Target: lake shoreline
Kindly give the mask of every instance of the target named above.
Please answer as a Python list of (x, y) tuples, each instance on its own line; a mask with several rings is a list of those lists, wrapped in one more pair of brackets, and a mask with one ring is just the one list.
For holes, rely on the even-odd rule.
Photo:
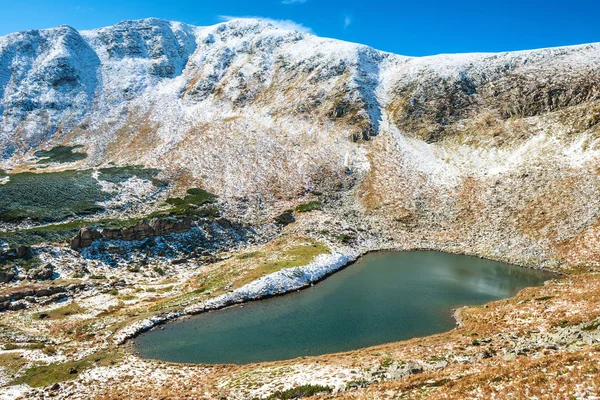
[[(225, 309), (247, 303), (281, 296), (308, 288), (324, 280), (334, 274), (352, 265), (370, 253), (431, 251), (505, 263), (521, 268), (532, 269), (553, 273), (557, 279), (565, 275), (548, 268), (533, 268), (521, 265), (507, 263), (503, 260), (491, 260), (484, 257), (456, 252), (427, 248), (413, 248), (409, 249), (381, 248), (373, 249), (363, 248), (361, 252), (354, 249), (345, 249), (343, 258), (338, 257), (342, 254), (340, 250), (324, 255), (305, 266), (282, 270), (266, 276), (250, 283), (232, 292), (187, 307), (180, 311), (174, 311), (155, 316), (130, 325), (121, 331), (114, 340), (117, 345), (122, 345), (143, 333), (170, 322), (209, 312)], [(289, 278), (301, 270), (305, 275), (282, 286), (265, 285), (265, 280), (277, 280), (282, 277)], [(450, 310), (456, 326), (460, 326), (459, 310), (465, 306)], [(306, 271), (316, 266), (319, 273), (306, 275)], [(135, 355), (134, 346), (128, 346)], [(551, 278), (544, 281), (545, 282), (555, 278)]]

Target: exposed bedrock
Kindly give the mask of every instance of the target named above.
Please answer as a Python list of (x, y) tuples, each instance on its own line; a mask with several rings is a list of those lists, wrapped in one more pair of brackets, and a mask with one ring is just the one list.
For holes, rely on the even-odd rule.
[(100, 230), (84, 227), (74, 237), (70, 239), (70, 248), (75, 249), (88, 247), (95, 241), (100, 239), (132, 241), (144, 239), (157, 236), (163, 236), (169, 234), (186, 232), (192, 228), (192, 220), (188, 218), (178, 219), (153, 218), (146, 222), (140, 222), (132, 226), (124, 228), (105, 228)]

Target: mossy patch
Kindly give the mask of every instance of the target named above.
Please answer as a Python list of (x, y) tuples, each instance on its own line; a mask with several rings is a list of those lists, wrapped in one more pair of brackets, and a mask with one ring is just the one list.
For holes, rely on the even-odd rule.
[(81, 372), (92, 367), (113, 365), (119, 362), (123, 357), (122, 351), (116, 350), (108, 350), (99, 352), (93, 354), (80, 360), (62, 363), (36, 366), (29, 368), (19, 377), (15, 379), (10, 383), (11, 385), (26, 384), (32, 387), (44, 387), (52, 385), (52, 384), (69, 380), (76, 378)]
[(65, 306), (61, 307), (42, 313), (38, 313), (34, 315), (34, 318), (41, 319), (48, 319), (59, 320), (64, 319), (72, 315), (80, 314), (85, 312), (85, 309), (80, 306), (76, 303), (72, 303)]

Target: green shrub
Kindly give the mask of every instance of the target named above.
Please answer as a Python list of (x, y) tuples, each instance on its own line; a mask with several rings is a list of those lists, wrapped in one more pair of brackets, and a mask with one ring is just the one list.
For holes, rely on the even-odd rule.
[[(34, 222), (48, 223), (61, 221), (73, 215), (84, 216), (96, 213), (104, 209), (96, 203), (111, 199), (115, 194), (103, 192), (98, 182), (93, 176), (93, 170), (69, 170), (60, 172), (38, 173), (25, 172), (9, 175), (10, 179), (6, 184), (0, 185), (0, 221), (18, 223), (30, 217)], [(111, 182), (117, 183), (134, 176), (145, 179), (151, 179), (157, 174), (158, 170), (133, 167), (112, 168), (100, 169), (100, 179)]]
[(155, 186), (164, 186), (165, 183), (154, 178), (161, 171), (157, 169), (147, 169), (142, 166), (127, 166), (125, 167), (120, 167), (102, 168), (98, 170), (100, 173), (99, 179), (105, 181), (113, 183), (120, 183), (129, 179), (129, 178), (136, 177), (140, 179), (151, 180)]
[(218, 208), (212, 204), (217, 198), (217, 196), (202, 189), (198, 188), (192, 188), (187, 190), (187, 195), (182, 198), (168, 198), (165, 202), (172, 207), (166, 210), (153, 213), (149, 216), (169, 215), (208, 218), (217, 218), (220, 214)]
[(80, 152), (74, 152), (74, 150), (84, 147), (80, 145), (74, 146), (58, 146), (53, 148), (49, 150), (41, 150), (34, 153), (35, 156), (43, 159), (37, 161), (37, 164), (60, 163), (68, 163), (78, 161), (86, 158), (88, 154)]
[(310, 201), (310, 202), (302, 204), (299, 205), (295, 207), (295, 211), (300, 212), (307, 212), (315, 210), (319, 210), (322, 209), (323, 204), (319, 201)]
[(386, 358), (382, 360), (381, 365), (382, 367), (386, 368), (391, 366), (393, 362), (393, 359), (390, 357), (386, 357)]
[(189, 204), (200, 205), (213, 202), (216, 200), (217, 196), (202, 189), (198, 188), (191, 188), (187, 190), (187, 194), (184, 198), (185, 202)]
[(313, 396), (320, 394), (327, 394), (332, 392), (333, 390), (330, 386), (313, 385), (307, 384), (283, 391), (279, 391), (275, 392), (265, 399), (276, 399), (283, 400), (300, 399), (304, 397), (308, 397)]
[(589, 325), (584, 326), (582, 329), (584, 331), (590, 331), (597, 330), (600, 326), (600, 321), (597, 321)]
[(347, 244), (352, 241), (355, 237), (354, 235), (346, 234), (341, 234), (336, 237), (341, 243)]

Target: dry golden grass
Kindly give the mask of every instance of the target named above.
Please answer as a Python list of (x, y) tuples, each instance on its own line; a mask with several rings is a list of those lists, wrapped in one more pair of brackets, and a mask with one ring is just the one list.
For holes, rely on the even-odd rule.
[[(463, 308), (459, 314), (463, 325), (446, 333), (342, 353), (284, 361), (238, 366), (203, 366), (179, 365), (145, 360), (140, 367), (144, 372), (118, 377), (120, 384), (98, 383), (96, 399), (139, 398), (151, 397), (173, 399), (244, 397), (244, 390), (260, 387), (278, 380), (284, 381), (300, 371), (310, 379), (311, 374), (324, 368), (333, 371), (354, 369), (360, 371), (373, 366), (388, 365), (392, 362), (446, 360), (450, 363), (446, 368), (370, 385), (363, 389), (353, 390), (322, 397), (367, 399), (412, 398), (454, 399), (469, 398), (520, 398), (536, 396), (545, 399), (566, 398), (583, 388), (588, 394), (599, 393), (598, 371), (600, 353), (598, 345), (588, 345), (571, 351), (565, 350), (538, 349), (536, 357), (526, 355), (510, 360), (503, 359), (504, 349), (511, 349), (512, 338), (526, 338), (537, 332), (553, 332), (561, 326), (588, 323), (600, 316), (600, 274), (582, 274), (552, 281), (543, 287), (527, 288), (513, 298), (490, 303), (486, 306)], [(491, 342), (474, 345), (474, 339), (492, 338)], [(467, 357), (475, 361), (463, 363), (456, 360)], [(476, 359), (485, 352), (496, 356)], [(247, 259), (260, 256), (249, 252)], [(152, 380), (154, 375), (161, 376), (160, 380)]]

